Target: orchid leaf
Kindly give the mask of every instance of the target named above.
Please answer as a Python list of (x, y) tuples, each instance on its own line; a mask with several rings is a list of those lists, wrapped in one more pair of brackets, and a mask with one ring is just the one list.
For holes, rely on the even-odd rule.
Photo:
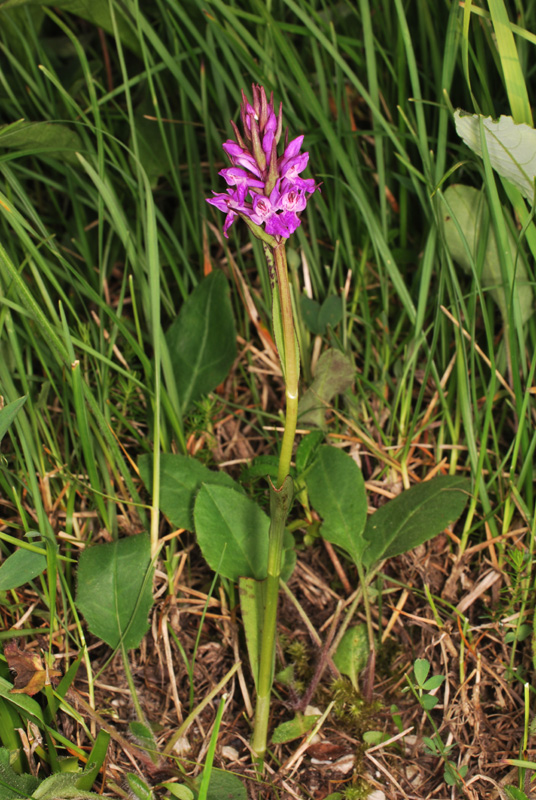
[(323, 520), (320, 532), (323, 538), (344, 550), (355, 563), (359, 563), (368, 544), (363, 535), (367, 517), (367, 499), (363, 477), (361, 471), (353, 459), (343, 451), (327, 445), (319, 447), (317, 456), (312, 466), (305, 476), (306, 483), (311, 503)]
[(76, 604), (84, 616), (92, 633), (114, 649), (122, 643), (125, 649), (136, 648), (149, 627), (148, 616), (152, 603), (152, 573), (149, 536), (140, 534), (109, 543), (86, 548), (82, 553), (79, 560)]
[(409, 551), (439, 534), (449, 525), (456, 521), (461, 514), (470, 496), (471, 482), (467, 478), (456, 476), (443, 476), (416, 485), (405, 491), (379, 508), (367, 521), (364, 537), (370, 546), (365, 552), (364, 563), (367, 568), (379, 561)]
[(197, 400), (217, 387), (227, 375), (236, 355), (235, 328), (228, 283), (223, 273), (219, 271), (210, 274), (198, 285), (182, 306), (178, 316), (166, 333), (166, 338), (181, 406), (183, 414)]

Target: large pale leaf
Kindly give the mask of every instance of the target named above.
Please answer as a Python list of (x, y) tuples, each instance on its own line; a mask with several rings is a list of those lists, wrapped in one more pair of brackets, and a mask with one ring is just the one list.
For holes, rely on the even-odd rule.
[(14, 125), (0, 126), (0, 148), (21, 151), (28, 151), (37, 156), (47, 154), (71, 163), (78, 164), (76, 153), (82, 149), (82, 141), (75, 130), (65, 125), (45, 121), (33, 122), (22, 121)]
[[(473, 187), (458, 184), (449, 186), (444, 195), (451, 211), (444, 213), (442, 221), (445, 239), (452, 257), (469, 275), (473, 272), (471, 257), (476, 261), (481, 236), (487, 233), (481, 278), (482, 288), (489, 288), (492, 296), (500, 309), (503, 319), (508, 320), (508, 307), (510, 303), (510, 287), (504, 287), (497, 244), (492, 225), (485, 227), (483, 221), (487, 215), (487, 201), (484, 193)], [(515, 259), (517, 244), (509, 228), (507, 228), (509, 250), (516, 265), (515, 275), (511, 278), (515, 283), (515, 295), (519, 306), (521, 322), (526, 323), (533, 311), (533, 291), (528, 278), (526, 267), (522, 258)]]
[(379, 508), (368, 520), (365, 530), (365, 538), (371, 545), (365, 553), (364, 564), (368, 567), (379, 561), (408, 551), (427, 541), (440, 533), (449, 525), (456, 521), (461, 514), (470, 496), (471, 482), (466, 478), (455, 476), (443, 476), (414, 486)]
[(361, 471), (353, 459), (343, 451), (328, 445), (324, 445), (319, 448), (317, 456), (305, 479), (311, 503), (323, 520), (320, 532), (325, 539), (343, 549), (355, 563), (362, 561), (364, 551), (368, 544), (363, 536), (367, 515), (367, 500), (363, 477)]
[(26, 395), (13, 401), (0, 410), (0, 442), (10, 426), (13, 422), (20, 409), (26, 401)]
[(483, 152), (480, 125), (482, 124), (486, 145), (491, 165), (501, 176), (506, 178), (532, 203), (534, 196), (534, 180), (536, 176), (536, 130), (524, 123), (516, 124), (510, 116), (502, 116), (497, 120), (477, 114), (468, 114), (457, 108), (454, 114), (457, 133), (472, 150), (481, 156)]
[(299, 425), (306, 426), (325, 427), (325, 416), (327, 406), (336, 395), (342, 393), (352, 385), (355, 377), (355, 370), (350, 360), (340, 351), (333, 349), (329, 349), (320, 356), (316, 367), (314, 380), (299, 402)]
[(202, 485), (195, 502), (194, 515), (196, 536), (204, 557), (214, 571), (236, 582), (241, 577), (250, 577), (260, 580), (266, 578), (267, 566), (269, 518), (251, 499), (226, 486)]
[(126, 650), (137, 647), (148, 628), (148, 616), (152, 603), (152, 573), (149, 536), (140, 534), (106, 544), (90, 547), (83, 551), (79, 560), (76, 604), (85, 618), (92, 633), (113, 648), (117, 648), (122, 640)]
[(235, 329), (227, 282), (223, 272), (212, 272), (196, 288), (183, 305), (177, 318), (168, 329), (166, 337), (182, 409), (183, 413), (193, 402), (214, 389), (226, 376), (236, 356)]
[[(211, 470), (196, 459), (178, 454), (162, 454), (160, 458), (160, 497), (159, 508), (177, 528), (183, 528), (193, 531), (194, 527), (193, 513), (195, 498), (202, 484), (223, 485), (242, 493), (242, 488), (226, 472)], [(148, 491), (152, 491), (152, 458), (148, 455), (144, 455), (139, 458), (138, 464), (141, 476)]]

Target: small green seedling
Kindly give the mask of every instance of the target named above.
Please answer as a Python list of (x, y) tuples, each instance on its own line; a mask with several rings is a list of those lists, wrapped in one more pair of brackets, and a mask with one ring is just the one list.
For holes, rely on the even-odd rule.
[(439, 698), (432, 692), (437, 692), (445, 680), (445, 676), (439, 675), (429, 675), (431, 668), (430, 662), (426, 659), (416, 659), (413, 666), (413, 672), (414, 682), (407, 674), (406, 679), (409, 687), (423, 709), (434, 731), (433, 737), (423, 736), (423, 743), (427, 754), (441, 758), (445, 765), (443, 778), (447, 785), (462, 788), (464, 778), (468, 771), (468, 764), (458, 766), (449, 757), (455, 745), (445, 745), (440, 736), (438, 728), (430, 712), (439, 704)]

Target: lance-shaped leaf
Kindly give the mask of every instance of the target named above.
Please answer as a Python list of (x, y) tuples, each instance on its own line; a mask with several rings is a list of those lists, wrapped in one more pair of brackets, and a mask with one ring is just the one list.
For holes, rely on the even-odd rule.
[(461, 514), (470, 496), (471, 482), (466, 478), (455, 476), (443, 476), (414, 486), (379, 508), (367, 521), (364, 537), (371, 544), (365, 553), (364, 564), (369, 567), (381, 560), (409, 551), (439, 534), (449, 525), (456, 521)]
[(225, 486), (203, 485), (198, 493), (194, 509), (195, 531), (204, 557), (212, 569), (219, 574), (235, 582), (241, 577), (250, 577), (260, 580), (265, 579), (267, 570), (269, 518), (253, 500)]
[(148, 628), (148, 616), (152, 603), (152, 573), (149, 536), (140, 534), (106, 544), (90, 547), (83, 551), (79, 560), (76, 604), (85, 618), (92, 633), (114, 649), (122, 642), (126, 650), (137, 647)]
[[(211, 470), (196, 459), (179, 454), (162, 454), (160, 458), (160, 491), (159, 508), (177, 528), (183, 528), (193, 531), (194, 527), (193, 513), (195, 498), (202, 484), (217, 485), (224, 485), (238, 492), (242, 492), (242, 487), (223, 471)], [(138, 461), (140, 474), (148, 491), (152, 490), (152, 458), (148, 455), (142, 455)]]
[(178, 316), (166, 333), (166, 338), (183, 414), (193, 402), (214, 389), (226, 376), (236, 356), (236, 350), (234, 320), (230, 301), (228, 284), (223, 272), (213, 272), (198, 285), (182, 306)]
[(341, 548), (357, 563), (362, 561), (364, 551), (368, 544), (363, 536), (367, 515), (367, 500), (363, 477), (361, 471), (353, 459), (343, 451), (327, 445), (319, 447), (317, 456), (305, 479), (311, 503), (323, 520), (320, 532), (325, 539)]

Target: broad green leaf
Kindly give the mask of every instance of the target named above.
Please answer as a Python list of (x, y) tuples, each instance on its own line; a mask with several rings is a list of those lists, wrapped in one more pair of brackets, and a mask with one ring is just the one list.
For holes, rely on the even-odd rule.
[(365, 539), (371, 544), (365, 554), (364, 563), (367, 568), (381, 560), (409, 551), (439, 534), (449, 525), (456, 521), (461, 514), (470, 496), (471, 482), (466, 478), (455, 476), (444, 476), (414, 486), (379, 508), (368, 520), (365, 530)]
[(305, 478), (311, 503), (323, 520), (320, 532), (325, 539), (343, 549), (355, 563), (361, 562), (367, 543), (363, 536), (367, 515), (367, 500), (362, 473), (353, 459), (343, 451), (327, 445), (319, 447), (317, 458)]
[(335, 294), (333, 295), (329, 295), (324, 301), (320, 309), (318, 320), (319, 326), (323, 329), (323, 333), (327, 330), (328, 326), (334, 329), (339, 323), (343, 316), (343, 302), (341, 296)]
[(319, 324), (319, 318), (321, 305), (317, 301), (305, 295), (300, 295), (300, 307), (303, 320), (307, 328), (315, 335), (323, 335), (325, 329)]
[(369, 645), (367, 628), (364, 623), (348, 628), (342, 638), (333, 657), (333, 661), (340, 672), (350, 678), (353, 686), (358, 692), (358, 676), (365, 669), (369, 655)]
[(313, 334), (323, 336), (326, 332), (328, 326), (333, 328), (341, 321), (343, 314), (343, 308), (341, 296), (333, 295), (328, 296), (321, 305), (316, 301), (303, 294), (300, 298), (300, 306), (303, 319), (307, 327)]
[(149, 754), (154, 763), (157, 763), (159, 757), (158, 754), (158, 748), (153, 731), (145, 724), (138, 720), (134, 720), (129, 723), (130, 733), (132, 738), (138, 746)]
[(517, 787), (510, 785), (506, 785), (504, 788), (508, 798), (511, 800), (530, 800), (525, 793)]
[(173, 783), (163, 783), (161, 786), (167, 790), (174, 798), (178, 798), (178, 800), (195, 800), (195, 797), (193, 793), (188, 787), (183, 784)]
[(18, 798), (25, 798), (30, 796), (39, 783), (38, 779), (32, 775), (28, 774), (19, 775), (12, 769), (10, 758), (10, 753), (8, 749), (4, 747), (0, 747), (0, 797), (4, 800), (18, 800)]
[(183, 413), (199, 398), (216, 388), (226, 376), (236, 356), (235, 330), (227, 280), (222, 272), (215, 271), (205, 278), (195, 289), (182, 306), (178, 316), (165, 334)]
[(423, 709), (430, 711), (439, 703), (439, 698), (435, 696), (428, 694), (424, 694), (420, 699), (420, 703)]
[[(114, 32), (110, 8), (109, 0), (4, 0), (0, 7), (0, 25), (1, 23), (1, 14), (11, 8), (30, 5), (48, 6), (65, 11), (90, 22), (110, 34)], [(139, 42), (134, 29), (128, 24), (116, 5), (114, 9), (119, 36), (124, 45), (137, 54), (140, 52)]]
[(211, 773), (210, 780), (206, 796), (206, 800), (247, 800), (247, 792), (243, 783), (235, 774), (218, 769), (213, 769)]
[(325, 435), (321, 430), (313, 430), (302, 438), (298, 445), (295, 458), (296, 468), (297, 473), (301, 474), (313, 461)]
[(320, 428), (325, 427), (325, 421), (326, 407), (336, 395), (341, 394), (352, 385), (355, 378), (355, 370), (349, 359), (340, 351), (333, 349), (329, 349), (322, 354), (318, 361), (313, 382), (299, 402), (298, 416), (300, 425), (313, 426)]
[(26, 401), (26, 396), (24, 396), (13, 401), (0, 410), (0, 443), (8, 429), (13, 422), (20, 409)]
[(433, 691), (441, 686), (446, 679), (444, 675), (433, 675), (422, 684), (422, 688), (427, 692)]
[(23, 585), (34, 579), (46, 569), (47, 563), (46, 557), (37, 553), (27, 550), (23, 548), (19, 548), (4, 561), (0, 567), (0, 591), (10, 590)]
[[(226, 473), (222, 471), (211, 470), (193, 458), (179, 454), (162, 454), (160, 458), (160, 497), (159, 508), (168, 518), (175, 527), (194, 531), (193, 511), (195, 498), (202, 484), (219, 485), (227, 486), (241, 493), (243, 488)], [(148, 491), (152, 491), (152, 458), (148, 455), (142, 455), (139, 459), (138, 464), (141, 476)]]
[(251, 577), (261, 580), (266, 577), (267, 565), (269, 518), (251, 499), (226, 486), (206, 485), (201, 487), (195, 502), (194, 515), (196, 536), (204, 557), (211, 568), (217, 573), (235, 582), (241, 577)]
[(121, 539), (108, 544), (97, 545), (83, 550), (79, 560), (76, 604), (85, 618), (92, 633), (113, 648), (118, 647), (121, 641), (126, 649), (137, 648), (148, 628), (148, 616), (152, 603), (152, 572), (149, 538), (145, 533)]
[(272, 736), (272, 744), (282, 744), (297, 739), (310, 731), (319, 719), (319, 715), (298, 715), (293, 719), (280, 724), (274, 730)]
[(535, 189), (534, 182), (536, 175), (536, 130), (525, 123), (516, 124), (510, 116), (502, 116), (497, 120), (477, 114), (470, 115), (458, 109), (453, 113), (457, 132), (467, 146), (482, 157), (482, 146), (480, 124), (482, 122), (487, 150), (492, 167), (503, 177), (507, 179), (532, 203)]
[(262, 455), (255, 458), (249, 466), (243, 468), (240, 478), (241, 482), (248, 482), (260, 478), (270, 477), (274, 484), (277, 480), (279, 465), (279, 458), (275, 455)]
[(77, 783), (80, 777), (80, 773), (54, 773), (42, 781), (32, 795), (32, 800), (65, 800), (83, 798), (91, 798), (94, 800), (99, 800), (101, 795), (87, 791), (78, 788)]
[(40, 705), (30, 696), (23, 694), (13, 694), (12, 692), (14, 685), (0, 676), (0, 696), (9, 702), (23, 716), (39, 727), (43, 728), (45, 723)]
[(7, 149), (21, 151), (28, 151), (37, 156), (47, 154), (73, 164), (79, 164), (75, 153), (83, 149), (82, 141), (75, 130), (65, 125), (52, 122), (29, 122), (23, 121), (15, 125), (0, 127), (0, 149)]
[[(482, 288), (487, 288), (500, 309), (503, 319), (508, 320), (508, 307), (510, 303), (510, 287), (504, 287), (498, 249), (493, 227), (484, 225), (484, 220), (487, 215), (487, 202), (485, 194), (473, 187), (458, 184), (449, 186), (446, 190), (444, 196), (451, 210), (445, 211), (442, 221), (446, 244), (453, 259), (469, 274), (473, 274), (472, 259), (476, 264), (480, 238), (486, 231), (487, 235), (481, 278)], [(508, 226), (507, 229), (508, 243), (512, 259), (516, 264), (516, 273), (512, 278), (515, 282), (515, 293), (519, 306), (521, 319), (524, 324), (533, 313), (533, 290), (528, 278), (526, 266), (522, 258), (515, 259), (517, 244)]]
[(128, 784), (129, 784), (130, 792), (137, 800), (153, 800), (154, 796), (148, 784), (139, 776), (135, 774), (127, 774), (126, 776)]
[(418, 685), (422, 687), (427, 678), (431, 667), (430, 663), (427, 659), (419, 658), (414, 661), (414, 673), (415, 679)]

